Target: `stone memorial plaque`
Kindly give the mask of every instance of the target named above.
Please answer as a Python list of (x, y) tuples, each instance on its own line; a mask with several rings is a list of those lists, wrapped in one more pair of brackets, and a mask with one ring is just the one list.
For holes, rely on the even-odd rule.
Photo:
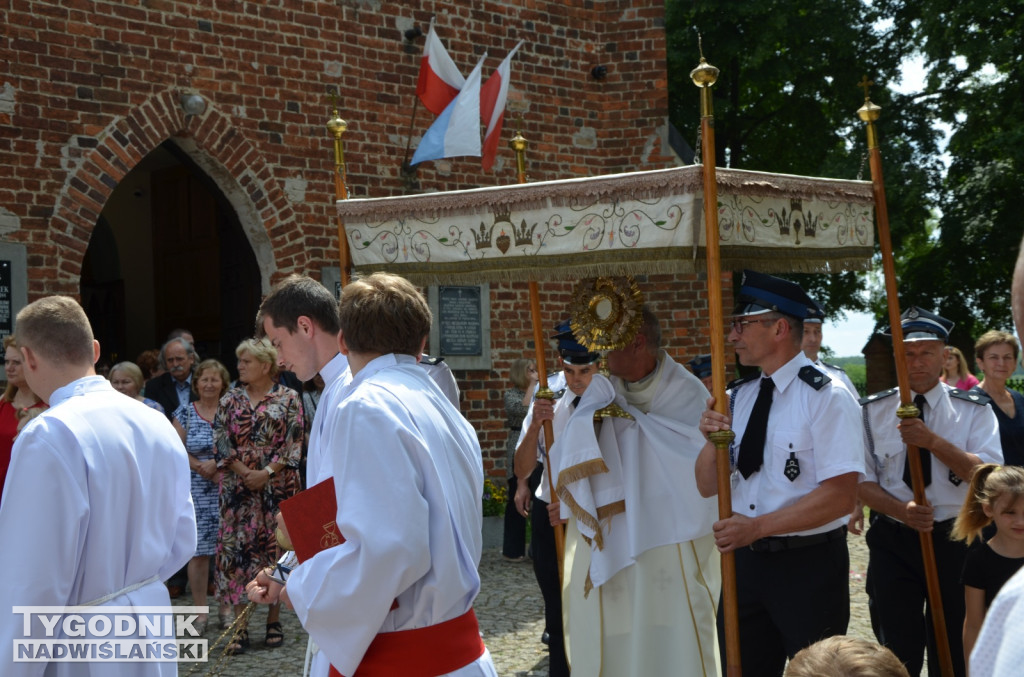
[(482, 337), (482, 324), (480, 294), (480, 288), (475, 286), (443, 286), (438, 289), (440, 352), (442, 356), (477, 356), (481, 355)]
[(13, 329), (13, 312), (12, 291), (11, 287), (12, 279), (12, 262), (8, 260), (0, 260), (0, 336), (6, 336), (12, 333)]
[(25, 245), (17, 243), (5, 242), (0, 242), (0, 339), (14, 332), (14, 322), (17, 314), (27, 303), (27, 253)]
[(489, 284), (455, 286), (433, 286), (428, 288), (428, 300), (434, 319), (429, 342), (429, 355), (443, 357), (451, 369), (491, 369), (490, 340), (490, 297)]

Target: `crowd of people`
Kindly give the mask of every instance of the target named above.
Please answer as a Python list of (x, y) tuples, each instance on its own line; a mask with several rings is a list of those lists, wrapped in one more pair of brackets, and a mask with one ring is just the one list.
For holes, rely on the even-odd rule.
[[(757, 371), (728, 385), (728, 413), (718, 413), (710, 396), (711, 356), (699, 355), (688, 363), (696, 379), (670, 386), (676, 364), (661, 349), (657, 319), (646, 313), (635, 344), (608, 354), (609, 378), (588, 367), (600, 357), (577, 343), (566, 323), (556, 329), (562, 372), (549, 379), (556, 399), (535, 399), (520, 429), (509, 432), (518, 442), (514, 468), (521, 485), (545, 462), (555, 468), (553, 487), (519, 488), (515, 500), (521, 515), (533, 514), (533, 557), (545, 605), (552, 674), (606, 675), (663, 674), (714, 674), (725, 667), (725, 632), (715, 558), (703, 554), (703, 538), (735, 556), (741, 659), (745, 675), (805, 674), (825, 656), (900, 666), (871, 674), (921, 674), (925, 659), (938, 670), (939, 656), (932, 628), (919, 533), (933, 533), (942, 602), (955, 674), (966, 675), (970, 651), (995, 592), (1024, 562), (1024, 503), (1007, 484), (1020, 473), (1021, 395), (1005, 385), (1019, 361), (1019, 345), (1013, 334), (992, 330), (977, 339), (974, 358), (984, 380), (951, 369), (951, 322), (927, 310), (911, 306), (901, 316), (911, 389), (920, 416), (899, 419), (897, 389), (861, 397), (841, 369), (820, 361), (824, 309), (794, 283), (747, 270), (727, 338), (741, 365)], [(797, 660), (797, 655), (820, 639), (845, 635), (850, 618), (848, 532), (861, 533), (866, 518), (870, 560), (866, 584), (878, 652), (841, 639)], [(736, 436), (730, 446), (732, 518), (718, 520), (692, 498), (717, 494), (717, 454), (707, 435), (730, 428)], [(920, 448), (928, 503), (914, 502), (907, 465), (906, 444)], [(566, 528), (564, 575), (559, 585), (551, 528)], [(633, 416), (594, 421), (594, 412), (614, 401)], [(548, 454), (540, 423), (551, 421), (556, 442)], [(657, 556), (665, 546), (678, 550), (671, 565)], [(700, 412), (687, 411), (688, 398), (699, 395)], [(701, 598), (714, 600), (709, 612), (701, 608)], [(696, 477), (696, 491), (686, 485), (686, 476)], [(519, 390), (505, 395), (514, 405)], [(659, 399), (673, 404), (659, 411)]]
[[(913, 408), (903, 407), (895, 389), (860, 398), (842, 371), (819, 360), (825, 310), (796, 283), (745, 270), (727, 340), (748, 375), (729, 384), (724, 408), (709, 393), (712, 364), (707, 354), (679, 364), (664, 349), (660, 319), (644, 306), (638, 331), (606, 356), (607, 374), (567, 321), (555, 327), (560, 369), (539, 393), (536, 363), (526, 358), (512, 362), (505, 397), (509, 497), (503, 553), (509, 562), (532, 561), (544, 604), (550, 675), (720, 675), (727, 662), (721, 555), (734, 561), (740, 657), (746, 675), (820, 674), (855, 663), (882, 675), (918, 675), (948, 648), (955, 675), (967, 675), (973, 648), (981, 666), (999, 660), (998, 635), (984, 619), (1019, 614), (1014, 601), (999, 603), (1000, 588), (1019, 592), (1024, 546), (1024, 398), (1006, 385), (1021, 356), (1017, 338), (1006, 331), (987, 331), (974, 345), (980, 383), (949, 344), (954, 324), (928, 309), (911, 306), (900, 317)], [(236, 348), (238, 380), (216, 359), (199, 360), (191, 333), (177, 330), (158, 351), (162, 372), (148, 376), (133, 362), (114, 364), (106, 381), (93, 368), (99, 350), (80, 306), (64, 296), (41, 299), (19, 313), (15, 335), (4, 342), (8, 388), (0, 399), (0, 449), (8, 477), (0, 510), (0, 536), (32, 541), (0, 588), (15, 604), (156, 605), (187, 583), (196, 607), (217, 599), (221, 626), (237, 625), (227, 651), (244, 653), (251, 642), (240, 613), (250, 601), (269, 604), (264, 645), (283, 645), (280, 604), (289, 603), (313, 641), (313, 674), (420, 674), (495, 675), (471, 605), (480, 587), (482, 460), (477, 433), (460, 413), (458, 386), (442, 361), (422, 355), (432, 316), (420, 291), (398, 276), (376, 273), (345, 286), (340, 305), (320, 283), (296, 274), (278, 284), (260, 307), (256, 335)], [(848, 532), (865, 532), (870, 556), (866, 584), (876, 644), (845, 637), (850, 619)], [(313, 510), (305, 486), (334, 498), (322, 522), (331, 537), (308, 540), (313, 514), (280, 511), (293, 499)], [(936, 575), (948, 636), (936, 639), (929, 612), (931, 576)], [(0, 622), (0, 660), (8, 660), (11, 641), (34, 631)], [(731, 517), (718, 518), (719, 463), (730, 479)], [(61, 527), (33, 541), (26, 509)], [(921, 533), (930, 533), (937, 571), (925, 573)], [(67, 500), (46, 502), (41, 486), (58, 487)], [(711, 440), (731, 433), (727, 457)], [(914, 478), (923, 480), (926, 502), (914, 497)]]

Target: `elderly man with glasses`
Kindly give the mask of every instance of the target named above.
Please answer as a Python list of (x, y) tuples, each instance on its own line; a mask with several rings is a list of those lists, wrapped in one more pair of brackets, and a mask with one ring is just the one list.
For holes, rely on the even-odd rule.
[[(760, 367), (761, 373), (730, 383), (728, 416), (708, 408), (699, 425), (704, 434), (732, 427), (736, 435), (731, 447), (733, 516), (714, 524), (715, 541), (721, 552), (735, 552), (740, 628), (741, 661), (746, 675), (782, 675), (787, 657), (823, 637), (846, 634), (849, 619), (848, 562), (845, 521), (855, 502), (858, 482), (865, 470), (859, 407), (850, 392), (814, 366), (801, 350), (804, 320), (814, 312), (815, 304), (798, 285), (775, 277), (745, 270), (737, 310), (728, 337), (742, 365)], [(709, 441), (702, 450), (696, 466), (698, 489), (706, 497), (717, 493), (715, 448)], [(719, 638), (724, 660), (723, 614), (719, 613)]]

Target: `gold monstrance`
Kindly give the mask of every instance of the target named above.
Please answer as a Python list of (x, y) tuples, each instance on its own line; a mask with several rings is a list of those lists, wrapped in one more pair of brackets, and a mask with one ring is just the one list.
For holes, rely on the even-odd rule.
[[(581, 344), (591, 351), (606, 351), (622, 349), (632, 341), (642, 325), (642, 311), (643, 299), (635, 280), (629, 276), (601, 277), (579, 281), (574, 289), (571, 304), (570, 325), (574, 335)], [(613, 402), (594, 413), (595, 422), (607, 417), (634, 419), (632, 415)], [(601, 374), (609, 376), (605, 357), (601, 358)]]

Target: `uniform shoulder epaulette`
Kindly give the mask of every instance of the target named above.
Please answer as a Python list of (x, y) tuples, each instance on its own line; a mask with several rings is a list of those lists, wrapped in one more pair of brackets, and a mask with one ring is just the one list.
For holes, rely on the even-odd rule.
[(443, 356), (439, 357), (435, 357), (427, 355), (423, 355), (421, 358), (421, 363), (429, 365), (436, 365), (441, 363), (445, 360)]
[(735, 379), (727, 384), (726, 389), (728, 390), (732, 390), (739, 386), (757, 379), (760, 378), (760, 373), (757, 373)]
[(557, 400), (564, 396), (564, 395), (568, 389), (564, 388), (554, 393), (553, 399)]
[(832, 369), (845, 373), (845, 369), (844, 369), (840, 366), (828, 363), (822, 362), (822, 366), (823, 365)]
[(950, 397), (982, 405), (990, 404), (991, 399), (986, 393), (973, 390), (964, 390), (953, 388), (948, 391)]
[(806, 365), (799, 370), (798, 375), (799, 379), (806, 383), (816, 390), (819, 390), (831, 381), (831, 377), (819, 370), (814, 365)]
[(899, 391), (898, 387), (894, 387), (894, 388), (869, 395), (864, 397), (859, 400), (859, 404), (863, 406), (877, 400), (885, 398), (895, 394)]

